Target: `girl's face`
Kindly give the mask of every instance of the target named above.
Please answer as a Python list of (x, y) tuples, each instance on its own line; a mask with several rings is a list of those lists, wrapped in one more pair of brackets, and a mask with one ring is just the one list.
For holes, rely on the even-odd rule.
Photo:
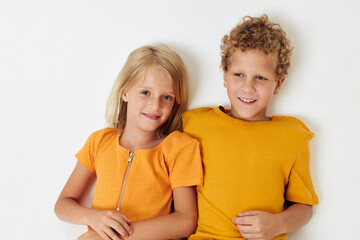
[(123, 94), (122, 98), (127, 104), (127, 115), (126, 128), (136, 130), (136, 132), (140, 131), (147, 132), (152, 132), (155, 134), (157, 129), (163, 124), (164, 124), (170, 115), (175, 101), (175, 94), (172, 82), (163, 71), (152, 65), (147, 71), (144, 80), (140, 80), (131, 88)]

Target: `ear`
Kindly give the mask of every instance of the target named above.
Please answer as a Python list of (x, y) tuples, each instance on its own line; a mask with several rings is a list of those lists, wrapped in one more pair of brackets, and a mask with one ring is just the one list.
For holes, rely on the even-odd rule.
[(128, 99), (127, 92), (124, 92), (122, 95), (122, 99), (124, 102), (128, 102)]
[(224, 80), (223, 84), (226, 89), (227, 87), (227, 73), (225, 70), (223, 76)]
[(285, 75), (284, 77), (278, 79), (276, 85), (275, 89), (273, 93), (274, 95), (278, 94), (279, 91), (281, 86), (285, 79)]

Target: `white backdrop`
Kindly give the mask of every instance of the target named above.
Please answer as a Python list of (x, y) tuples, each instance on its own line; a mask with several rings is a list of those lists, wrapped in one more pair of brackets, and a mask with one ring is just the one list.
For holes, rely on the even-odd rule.
[(360, 67), (360, 38), (358, 13), (360, 9), (358, 1), (344, 0), (293, 1), (279, 0), (248, 1), (232, 0), (213, 1), (205, 0), (106, 1), (84, 0), (42, 1), (0, 0), (0, 151), (0, 219), (1, 239), (74, 239), (85, 230), (84, 226), (73, 225), (59, 221), (53, 213), (53, 206), (64, 184), (76, 163), (75, 154), (92, 131), (105, 127), (104, 118), (105, 104), (112, 84), (129, 53), (141, 45), (163, 42), (178, 52), (188, 67), (191, 79), (191, 107), (223, 105), (228, 106), (226, 92), (222, 85), (219, 50), (220, 40), (244, 15), (258, 16), (266, 12), (272, 21), (280, 22), (295, 47), (291, 70), (285, 83), (270, 109), (269, 115), (291, 115), (302, 119), (316, 135), (311, 143), (312, 169), (313, 180), (321, 205), (315, 206), (312, 221), (302, 229), (290, 235), (289, 239), (354, 239), (358, 234), (360, 192), (359, 188), (360, 180), (358, 169), (360, 165), (359, 151)]

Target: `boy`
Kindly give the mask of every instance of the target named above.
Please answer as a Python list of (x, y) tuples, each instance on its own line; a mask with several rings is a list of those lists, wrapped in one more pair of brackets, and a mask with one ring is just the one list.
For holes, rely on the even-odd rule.
[[(197, 231), (189, 239), (279, 239), (285, 239), (288, 233), (296, 230), (307, 223), (312, 215), (312, 205), (318, 204), (318, 199), (312, 184), (309, 166), (309, 151), (308, 144), (313, 134), (300, 120), (290, 117), (267, 117), (266, 110), (272, 96), (278, 93), (289, 68), (292, 48), (284, 32), (278, 24), (272, 24), (265, 14), (259, 18), (245, 17), (244, 22), (233, 28), (229, 35), (225, 35), (221, 43), (222, 65), (224, 73), (224, 83), (231, 105), (230, 111), (222, 107), (194, 109), (183, 114), (184, 131), (201, 141), (204, 167), (204, 187), (198, 189), (198, 207), (199, 215)], [(284, 211), (285, 201), (293, 203)]]

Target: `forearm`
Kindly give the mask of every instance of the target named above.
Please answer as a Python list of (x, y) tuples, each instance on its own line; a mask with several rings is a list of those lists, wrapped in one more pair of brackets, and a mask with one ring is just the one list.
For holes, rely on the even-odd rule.
[(89, 225), (87, 218), (91, 213), (98, 210), (83, 207), (79, 203), (79, 199), (81, 199), (85, 190), (92, 178), (94, 180), (95, 175), (87, 169), (78, 161), (72, 173), (64, 187), (54, 207), (54, 211), (58, 218), (64, 221), (69, 222), (74, 224), (78, 224)]
[(76, 200), (69, 198), (60, 198), (55, 205), (54, 210), (58, 218), (64, 221), (75, 224), (88, 225), (89, 225), (89, 217), (93, 212), (97, 211), (97, 210), (81, 206)]
[(175, 212), (168, 215), (163, 216), (150, 219), (138, 222), (132, 223), (133, 232), (127, 240), (146, 239), (150, 240), (153, 239), (173, 239), (186, 237), (190, 235), (195, 231), (197, 222), (197, 214), (191, 214), (191, 215), (180, 212)]
[(293, 232), (297, 230), (303, 226), (308, 223), (312, 216), (312, 206), (303, 204), (295, 203), (279, 214), (279, 215), (282, 227), (281, 230), (280, 234)]

